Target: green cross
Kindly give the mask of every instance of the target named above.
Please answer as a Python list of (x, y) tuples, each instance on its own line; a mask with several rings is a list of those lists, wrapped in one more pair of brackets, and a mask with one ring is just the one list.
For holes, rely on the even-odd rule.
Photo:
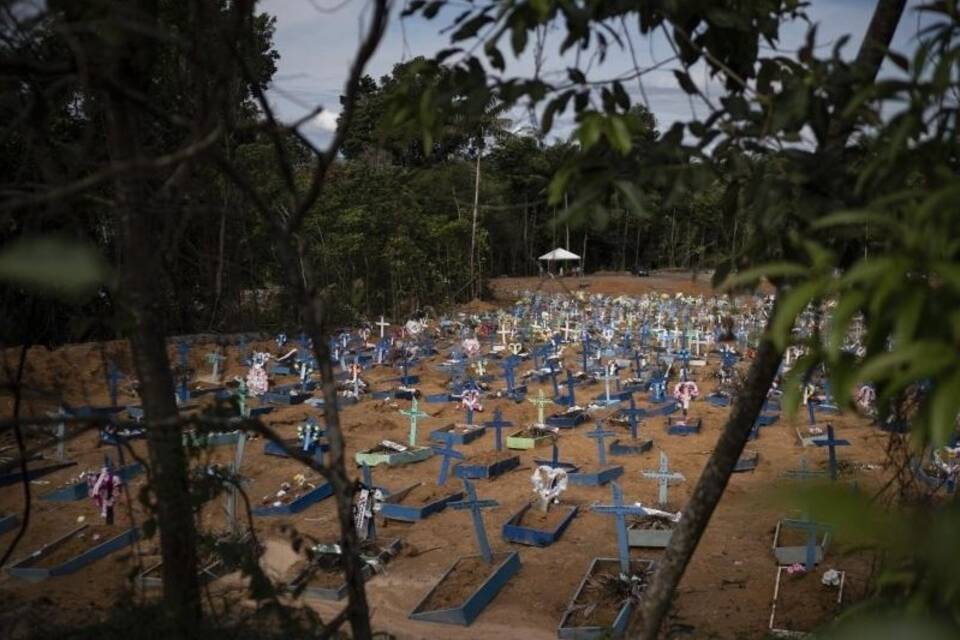
[(538, 416), (537, 424), (541, 425), (545, 424), (544, 409), (547, 405), (551, 404), (551, 400), (545, 397), (542, 389), (540, 389), (536, 398), (527, 400), (536, 406), (537, 406)]
[(409, 441), (409, 446), (416, 446), (417, 428), (417, 421), (419, 417), (427, 417), (429, 415), (419, 410), (417, 398), (414, 396), (410, 410), (401, 410), (400, 413), (409, 417), (410, 422)]

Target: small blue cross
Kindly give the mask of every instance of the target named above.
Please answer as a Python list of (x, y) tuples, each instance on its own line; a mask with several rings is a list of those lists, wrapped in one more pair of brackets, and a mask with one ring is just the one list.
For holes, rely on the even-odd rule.
[(622, 413), (626, 415), (629, 421), (632, 439), (636, 440), (638, 436), (638, 417), (643, 417), (647, 414), (645, 410), (636, 407), (636, 403), (632, 393), (629, 399), (630, 403), (630, 408), (622, 410)]
[(618, 551), (621, 573), (630, 576), (629, 544), (627, 534), (626, 515), (647, 516), (647, 511), (640, 506), (624, 505), (622, 490), (617, 482), (611, 482), (612, 494), (612, 505), (591, 505), (591, 510), (598, 513), (605, 513), (614, 515), (618, 539)]
[(111, 361), (108, 367), (108, 382), (111, 406), (117, 406), (118, 386), (118, 382), (123, 376), (115, 362)]
[(493, 563), (493, 555), (486, 534), (481, 512), (481, 509), (494, 507), (498, 505), (498, 502), (491, 500), (478, 500), (474, 485), (468, 479), (464, 478), (463, 481), (467, 496), (466, 500), (459, 501), (450, 503), (449, 506), (456, 510), (471, 510), (477, 543), (481, 554), (488, 563)]
[(502, 451), (502, 436), (501, 432), (503, 428), (513, 426), (513, 422), (502, 420), (502, 410), (498, 407), (494, 413), (493, 420), (485, 422), (485, 426), (495, 430), (495, 439), (496, 451)]
[(594, 430), (585, 434), (586, 436), (595, 439), (597, 443), (598, 457), (598, 461), (600, 465), (605, 465), (607, 461), (606, 456), (606, 450), (604, 444), (604, 438), (615, 436), (616, 434), (611, 431), (604, 430), (600, 422), (597, 422)]
[(180, 359), (180, 363), (181, 369), (185, 370), (188, 366), (188, 355), (190, 350), (190, 346), (186, 342), (182, 341), (178, 345), (178, 352)]
[(449, 436), (445, 440), (445, 447), (432, 447), (434, 452), (442, 456), (442, 458), (437, 483), (440, 486), (445, 485), (448, 477), (450, 459), (453, 458), (460, 460), (464, 459), (463, 454), (454, 449), (452, 441)]
[(850, 442), (844, 439), (836, 439), (834, 435), (834, 429), (832, 425), (828, 423), (827, 428), (827, 437), (814, 439), (814, 443), (818, 446), (828, 448), (829, 456), (829, 464), (831, 480), (836, 481), (838, 476), (838, 463), (836, 453), (836, 446), (850, 446)]

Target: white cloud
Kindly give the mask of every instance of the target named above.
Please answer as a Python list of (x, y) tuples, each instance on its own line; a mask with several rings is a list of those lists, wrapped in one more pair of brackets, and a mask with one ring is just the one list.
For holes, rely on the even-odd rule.
[(315, 116), (313, 122), (316, 127), (324, 131), (331, 132), (335, 132), (337, 128), (337, 121), (339, 114), (333, 111), (325, 110)]

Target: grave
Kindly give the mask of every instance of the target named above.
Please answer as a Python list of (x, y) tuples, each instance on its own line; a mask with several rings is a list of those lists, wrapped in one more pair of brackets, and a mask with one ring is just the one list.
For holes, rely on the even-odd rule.
[(740, 473), (755, 470), (759, 463), (760, 453), (756, 450), (744, 450), (741, 454), (733, 470), (734, 473)]
[(424, 447), (416, 445), (418, 419), (429, 415), (419, 410), (417, 398), (413, 397), (409, 410), (401, 410), (400, 413), (408, 417), (409, 421), (408, 445), (402, 445), (386, 440), (372, 448), (365, 451), (358, 451), (355, 455), (355, 460), (358, 465), (364, 465), (375, 466), (381, 464), (395, 466), (409, 464), (425, 460), (433, 455), (431, 447)]
[[(330, 601), (338, 601), (346, 598), (348, 589), (343, 571), (342, 553), (339, 544), (317, 544), (308, 551), (310, 557), (293, 565), (287, 573), (295, 576), (287, 583), (287, 590), (295, 595), (300, 594), (306, 598)], [(382, 543), (367, 539), (360, 542), (359, 557), (362, 564), (361, 572), (365, 582), (381, 570), (383, 566), (398, 554), (402, 545), (400, 539), (392, 539)]]
[(623, 504), (621, 490), (617, 482), (612, 482), (613, 501), (611, 505), (594, 505), (590, 508), (595, 512), (612, 514), (615, 519), (618, 542), (618, 558), (597, 557), (593, 559), (587, 571), (570, 600), (561, 618), (557, 632), (559, 638), (572, 640), (593, 639), (621, 636), (625, 633), (632, 614), (639, 602), (654, 567), (652, 560), (630, 558), (626, 527), (626, 515), (640, 515), (644, 512), (643, 508)]
[(679, 513), (671, 513), (665, 510), (668, 505), (668, 493), (670, 483), (682, 482), (686, 480), (682, 474), (670, 471), (668, 458), (665, 452), (660, 451), (659, 468), (655, 471), (644, 471), (641, 476), (658, 482), (658, 504), (660, 510), (646, 509), (643, 517), (633, 522), (628, 531), (630, 546), (659, 548), (668, 546), (676, 524), (679, 520)]
[(469, 509), (472, 513), (474, 528), (480, 555), (462, 557), (456, 560), (411, 612), (408, 618), (424, 621), (469, 626), (503, 587), (520, 569), (520, 555), (514, 551), (493, 553), (488, 543), (480, 509), (497, 506), (494, 500), (478, 500), (475, 489), (470, 480), (464, 479), (464, 486), (467, 497), (464, 501), (451, 503), (452, 508), (459, 510)]
[(537, 499), (525, 505), (508, 519), (502, 528), (502, 536), (505, 541), (534, 546), (544, 547), (556, 542), (579, 511), (576, 506), (551, 508), (551, 503), (559, 503), (559, 496), (566, 490), (568, 477), (567, 471), (559, 466), (544, 466), (536, 468), (531, 478)]
[(471, 443), (484, 435), (486, 428), (482, 425), (464, 424), (450, 424), (446, 426), (430, 432), (430, 440), (440, 442), (451, 442), (455, 444), (464, 445)]
[(850, 442), (843, 439), (836, 439), (833, 426), (829, 423), (826, 428), (827, 432), (826, 438), (818, 439), (814, 440), (814, 445), (828, 448), (828, 459), (829, 471), (831, 480), (836, 481), (838, 477), (838, 463), (836, 453), (836, 446), (850, 446)]
[(597, 422), (594, 430), (585, 434), (596, 441), (598, 458), (597, 465), (589, 468), (581, 468), (577, 472), (569, 474), (569, 480), (572, 485), (579, 486), (601, 486), (623, 475), (624, 469), (622, 465), (607, 466), (605, 439), (617, 435), (613, 432), (605, 430), (600, 422)]
[(84, 524), (36, 550), (24, 558), (9, 565), (6, 570), (9, 575), (31, 582), (39, 582), (50, 578), (71, 574), (104, 557), (132, 544), (139, 536), (139, 531), (136, 527), (128, 528), (111, 525), (92, 525)]
[(443, 510), (452, 502), (462, 499), (463, 493), (459, 491), (446, 490), (439, 487), (433, 488), (418, 482), (400, 491), (393, 493), (384, 490), (384, 496), (379, 512), (383, 519), (407, 522), (417, 522)]
[(283, 516), (297, 514), (333, 495), (333, 488), (329, 482), (321, 481), (318, 485), (308, 482), (304, 476), (296, 475), (291, 483), (283, 482), (280, 490), (271, 495), (265, 496), (261, 501), (261, 505), (250, 510), (254, 516), (263, 517)]
[[(806, 519), (789, 519), (785, 518), (778, 521), (774, 534), (772, 549), (778, 565), (787, 566), (797, 564), (803, 564), (807, 571), (812, 571), (814, 567), (822, 561), (830, 541), (829, 526)], [(798, 545), (797, 534), (802, 535), (803, 543)], [(817, 532), (822, 532), (823, 536), (818, 543), (817, 538)]]
[[(798, 625), (793, 618), (797, 609), (807, 616), (812, 609), (819, 610), (821, 621), (826, 622), (834, 618), (840, 611), (843, 599), (846, 572), (833, 570), (832, 580), (827, 581), (827, 574), (822, 578), (812, 571), (791, 571), (791, 567), (778, 566), (776, 575), (768, 627), (770, 635), (774, 637), (794, 638), (809, 637), (811, 633), (799, 630)], [(778, 610), (780, 614), (780, 621), (777, 620)]]
[[(66, 486), (40, 496), (40, 500), (60, 502), (77, 501), (89, 496), (90, 487), (85, 477), (81, 474), (81, 479)], [(144, 472), (144, 467), (139, 463), (132, 463), (114, 471), (115, 475), (121, 481), (125, 483), (138, 476)]]
[(630, 438), (622, 440), (618, 438), (612, 441), (610, 445), (609, 452), (613, 455), (639, 455), (651, 450), (653, 443), (652, 439), (644, 439), (640, 437), (639, 430), (638, 417), (646, 416), (646, 411), (637, 407), (633, 396), (629, 397), (630, 407), (620, 411), (619, 416), (626, 416), (626, 420), (630, 431)]
[(492, 479), (519, 466), (520, 460), (519, 456), (509, 451), (504, 451), (502, 447), (502, 430), (507, 427), (513, 426), (511, 422), (502, 419), (502, 410), (498, 407), (494, 413), (494, 419), (483, 424), (495, 431), (495, 450), (478, 455), (456, 465), (454, 469), (454, 475), (460, 478), (478, 479), (476, 478)]
[(695, 435), (700, 433), (703, 421), (702, 418), (693, 419), (681, 417), (668, 417), (666, 428), (667, 435), (682, 436)]

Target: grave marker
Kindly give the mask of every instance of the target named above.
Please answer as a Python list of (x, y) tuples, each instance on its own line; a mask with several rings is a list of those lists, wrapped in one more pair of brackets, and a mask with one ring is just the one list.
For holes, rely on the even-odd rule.
[(645, 471), (641, 474), (646, 478), (655, 480), (659, 483), (658, 504), (662, 507), (666, 506), (668, 499), (668, 489), (670, 481), (685, 481), (685, 477), (681, 474), (677, 472), (671, 472), (669, 469), (667, 454), (661, 450), (660, 454), (659, 469), (655, 471)]
[(615, 519), (615, 525), (617, 530), (618, 546), (618, 556), (622, 575), (630, 576), (630, 562), (626, 520), (626, 516), (631, 515), (643, 516), (647, 515), (646, 510), (639, 506), (633, 505), (624, 505), (622, 491), (620, 487), (616, 482), (612, 482), (612, 505), (591, 505), (591, 510), (597, 513), (604, 513), (613, 515)]

